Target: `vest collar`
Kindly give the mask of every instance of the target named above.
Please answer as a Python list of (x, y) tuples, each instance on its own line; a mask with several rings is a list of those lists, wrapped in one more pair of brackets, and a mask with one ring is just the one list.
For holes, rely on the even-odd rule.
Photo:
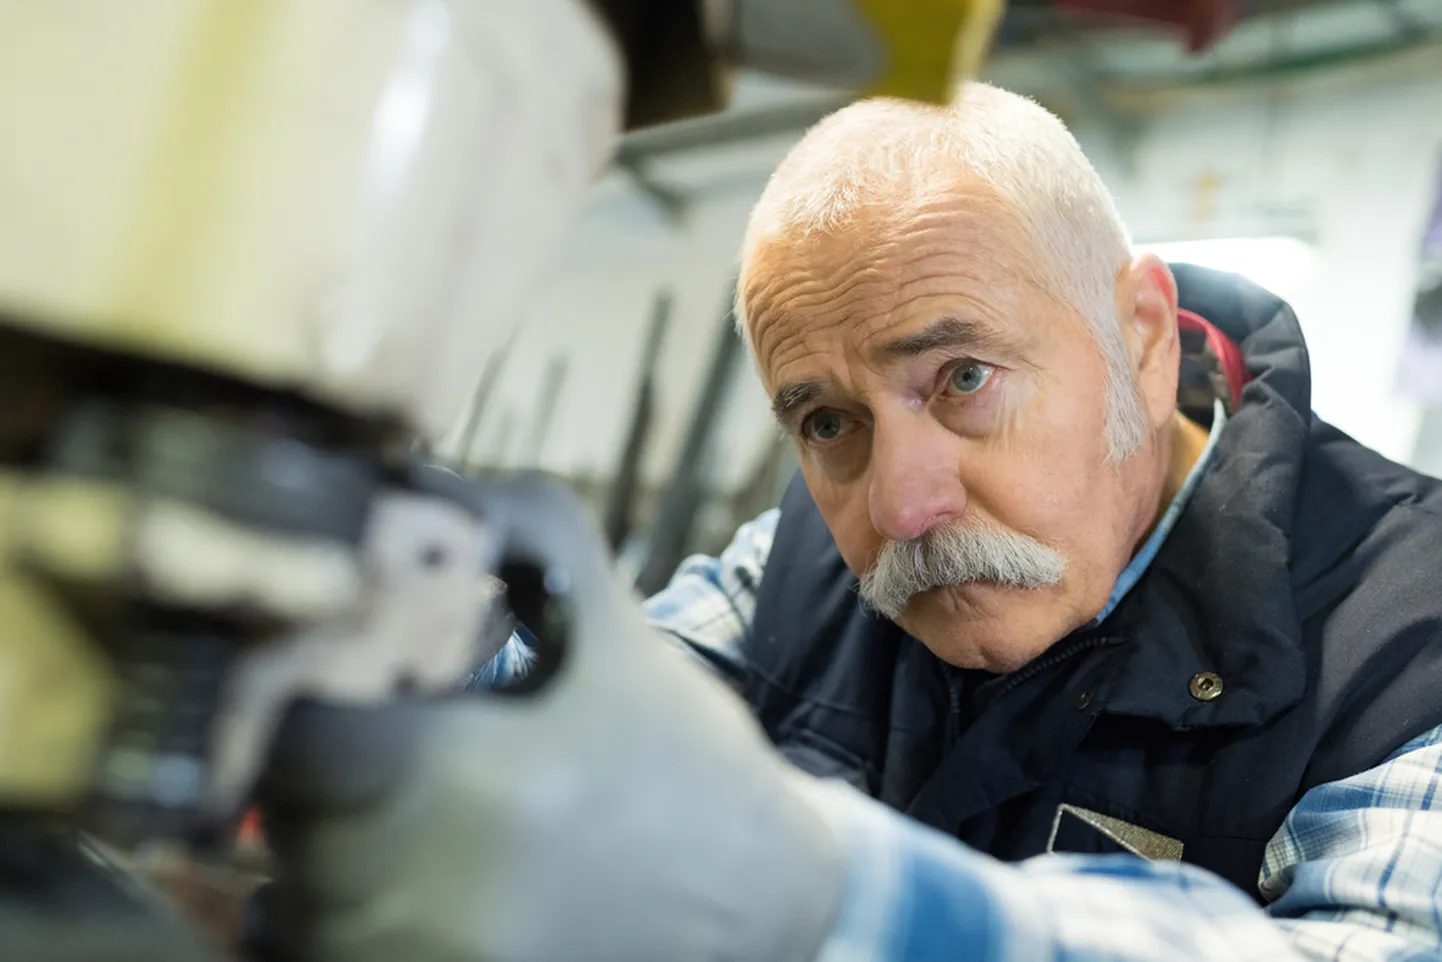
[(1116, 608), (1146, 572), (1190, 500), (1209, 464), (1227, 419), (1226, 406), (1220, 398), (1214, 402), (1212, 429), (1203, 450), (1152, 532), (1117, 579), (1107, 603), (1091, 622), (1093, 626), (1102, 624)]
[[(1305, 347), (1294, 314), (1283, 302), (1254, 285), (1198, 268), (1176, 269), (1183, 306), (1210, 321), (1238, 347), (1250, 376), (1192, 499), (1144, 577), (1109, 620), (1108, 629), (1128, 639), (1129, 651), (1104, 706), (1107, 713), (1152, 718), (1180, 730), (1223, 725), (1259, 725), (1299, 702), (1306, 687), (1306, 669), (1291, 571), (1293, 528), (1306, 437), (1311, 421), (1309, 371)], [(1222, 694), (1209, 701), (1192, 695), (1192, 680), (1205, 672), (1221, 677)]]

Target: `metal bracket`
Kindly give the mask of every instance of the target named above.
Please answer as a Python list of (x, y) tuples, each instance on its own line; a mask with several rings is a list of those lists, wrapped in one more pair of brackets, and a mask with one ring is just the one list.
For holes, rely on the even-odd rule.
[(278, 641), (243, 650), (229, 675), (212, 741), (213, 776), (203, 804), (208, 815), (221, 816), (232, 811), (253, 783), (284, 709), (295, 698), (308, 697), (350, 705), (375, 704), (404, 689), (426, 692), (459, 690), (477, 664), (483, 620), (500, 591), (500, 583), (484, 574), (489, 545), (483, 523), (474, 513), (432, 495), (398, 492), (377, 496), (362, 547), (363, 590), (356, 610)]

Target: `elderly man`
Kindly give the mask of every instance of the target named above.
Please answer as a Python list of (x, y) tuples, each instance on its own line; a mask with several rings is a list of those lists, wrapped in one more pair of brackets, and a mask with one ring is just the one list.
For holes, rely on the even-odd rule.
[[(548, 689), (523, 709), (498, 698), (455, 709), (447, 721), (450, 771), (410, 795), (454, 799), (426, 857), (447, 860), (449, 890), (419, 869), (399, 873), (418, 891), (447, 890), (450, 910), (408, 907), (486, 959), (1422, 959), (1442, 954), (1442, 815), (1434, 811), (1442, 762), (1441, 486), (1364, 449), (1311, 414), (1306, 348), (1288, 306), (1241, 279), (1134, 257), (1108, 193), (1060, 122), (1027, 100), (973, 83), (951, 109), (865, 101), (823, 120), (786, 158), (755, 208), (743, 249), (737, 313), (778, 419), (800, 451), (801, 476), (776, 510), (743, 527), (719, 559), (691, 559), (647, 609), (650, 621), (732, 684), (789, 767), (769, 752), (729, 695), (618, 614), (589, 625)], [(496, 682), (523, 670), (525, 650), (515, 641), (484, 674)], [(403, 916), (358, 899), (371, 929)]]

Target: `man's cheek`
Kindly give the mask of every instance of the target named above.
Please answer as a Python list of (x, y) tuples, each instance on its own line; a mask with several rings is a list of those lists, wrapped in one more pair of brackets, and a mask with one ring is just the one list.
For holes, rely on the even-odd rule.
[(883, 543), (871, 522), (863, 484), (838, 484), (822, 476), (813, 481), (812, 474), (824, 474), (803, 464), (802, 472), (810, 493), (848, 568), (859, 576), (871, 566)]
[(1077, 471), (1077, 463), (1066, 449), (1067, 440), (1042, 438), (1024, 448), (1016, 448), (990, 462), (984, 474), (979, 471), (972, 476), (972, 495), (999, 522), (1014, 530), (1039, 540), (1051, 547), (1064, 549), (1078, 517), (1085, 515), (1089, 481), (1086, 471)]
[(1035, 417), (1037, 391), (1034, 379), (1026, 373), (1018, 371), (1002, 371), (994, 375), (993, 383), (975, 397), (965, 400), (951, 417), (953, 430), (959, 434), (984, 440), (993, 447), (1005, 450), (1024, 442), (1028, 425)]
[(865, 530), (855, 530), (841, 534), (834, 534), (833, 538), (844, 561), (850, 571), (859, 578), (873, 567), (886, 543), (884, 539), (877, 535), (868, 523), (864, 526)]

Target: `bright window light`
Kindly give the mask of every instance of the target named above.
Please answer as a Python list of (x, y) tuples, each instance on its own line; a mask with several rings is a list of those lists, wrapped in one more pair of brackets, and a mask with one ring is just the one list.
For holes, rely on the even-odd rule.
[(1297, 307), (1299, 303), (1307, 300), (1317, 264), (1317, 252), (1314, 246), (1296, 237), (1283, 236), (1212, 239), (1135, 245), (1138, 252), (1151, 252), (1172, 263), (1188, 263), (1242, 275)]
[(1288, 302), (1296, 313), (1307, 344), (1312, 377), (1311, 404), (1317, 415), (1391, 458), (1408, 459), (1417, 427), (1415, 406), (1396, 397), (1397, 357), (1391, 335), (1379, 336), (1378, 327), (1360, 328), (1355, 308), (1356, 298), (1336, 284), (1336, 279), (1324, 274), (1321, 251), (1310, 243), (1293, 236), (1265, 236), (1136, 245), (1139, 251), (1152, 252), (1172, 263), (1189, 263), (1242, 275)]

